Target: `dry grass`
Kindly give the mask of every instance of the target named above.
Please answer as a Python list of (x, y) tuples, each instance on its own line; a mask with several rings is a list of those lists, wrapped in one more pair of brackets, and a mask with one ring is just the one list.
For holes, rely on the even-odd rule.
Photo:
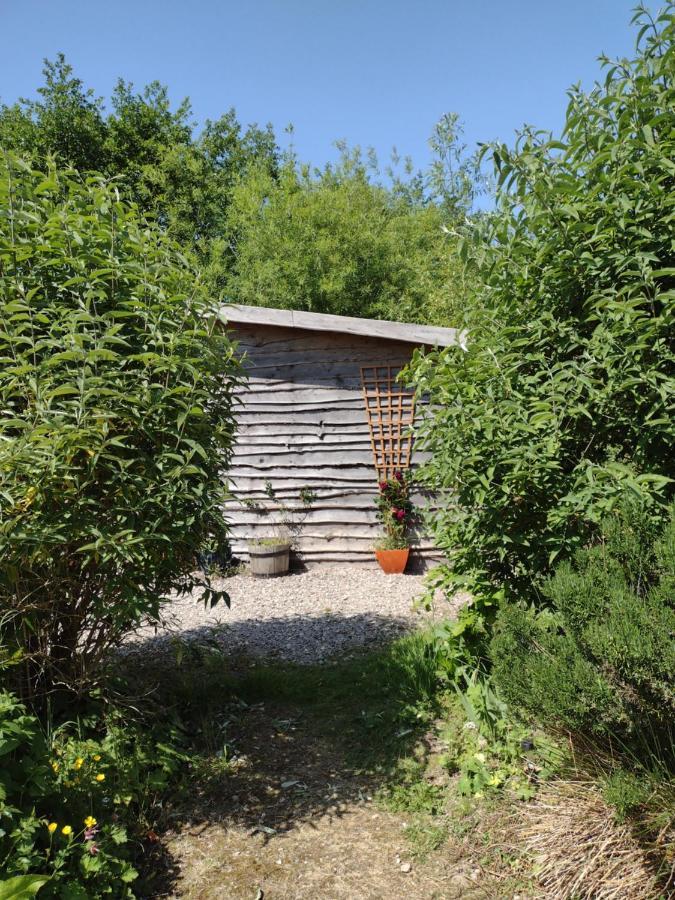
[(539, 884), (547, 900), (664, 900), (675, 897), (675, 887), (664, 888), (663, 882), (658, 879), (645, 851), (637, 842), (629, 825), (617, 822), (612, 810), (604, 801), (596, 784), (577, 781), (555, 781), (542, 788), (536, 799), (519, 810), (519, 841), (533, 861)]

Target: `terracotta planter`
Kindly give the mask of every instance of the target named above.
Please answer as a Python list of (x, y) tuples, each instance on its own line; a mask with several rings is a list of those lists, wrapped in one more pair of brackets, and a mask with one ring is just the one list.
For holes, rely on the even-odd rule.
[(289, 557), (290, 547), (289, 543), (280, 542), (276, 543), (257, 544), (253, 543), (249, 544), (250, 570), (252, 575), (259, 577), (273, 577), (287, 574), (289, 569)]
[(409, 547), (404, 549), (386, 550), (376, 550), (375, 554), (379, 564), (383, 571), (387, 574), (402, 574), (406, 567), (409, 554)]

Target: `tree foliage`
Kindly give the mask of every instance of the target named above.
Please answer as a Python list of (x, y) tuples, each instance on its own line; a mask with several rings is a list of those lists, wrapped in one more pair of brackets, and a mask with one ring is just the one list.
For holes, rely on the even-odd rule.
[(299, 163), (292, 151), (282, 160), (271, 126), (241, 128), (233, 108), (195, 134), (188, 100), (173, 108), (166, 87), (155, 81), (139, 91), (120, 78), (107, 105), (76, 77), (62, 54), (54, 62), (46, 61), (38, 98), (0, 107), (0, 146), (28, 157), (40, 168), (49, 156), (82, 172), (97, 172), (118, 178), (119, 190), (196, 258), (210, 293), (238, 302), (379, 318), (451, 324), (472, 290), (472, 278), (457, 262), (455, 227), (469, 212), (477, 183), (475, 160), (467, 155), (456, 114), (445, 115), (435, 127), (430, 142), (434, 158), (427, 171), (415, 171), (410, 161), (393, 156), (392, 165), (381, 173), (371, 153), (367, 159), (341, 145), (341, 161), (320, 171)]
[[(197, 276), (173, 244), (139, 219), (135, 209), (120, 200), (116, 188), (99, 176), (83, 179), (72, 171), (34, 171), (20, 159), (3, 155), (0, 175), (0, 407), (0, 645), (19, 655), (24, 691), (45, 690), (61, 683), (82, 688), (106, 651), (139, 621), (156, 618), (163, 600), (173, 591), (189, 591), (200, 581), (193, 574), (197, 552), (208, 543), (221, 543), (227, 534), (221, 507), (232, 436), (231, 389), (238, 372), (230, 343), (216, 328)], [(204, 585), (206, 599), (217, 599)]]
[[(190, 103), (186, 99), (173, 110), (166, 87), (155, 81), (139, 92), (120, 78), (111, 97), (110, 111), (76, 76), (62, 54), (53, 62), (45, 61), (45, 83), (38, 89), (38, 100), (25, 100), (0, 108), (0, 147), (32, 158), (35, 165), (43, 166), (49, 155), (83, 173), (94, 172), (119, 177), (119, 188), (125, 198), (138, 204), (146, 216), (152, 217), (187, 250), (195, 251), (202, 266), (208, 263), (212, 241), (226, 233), (225, 223), (233, 182), (254, 160), (272, 169), (276, 166), (277, 148), (271, 126), (263, 128), (253, 125), (243, 130), (232, 108), (215, 121), (207, 121), (200, 135), (194, 136)], [(217, 287), (218, 274), (213, 275)]]
[(464, 301), (469, 280), (460, 267), (445, 225), (449, 221), (441, 204), (424, 199), (421, 183), (414, 176), (383, 185), (359, 151), (343, 150), (339, 163), (318, 171), (298, 164), (294, 157), (288, 158), (276, 177), (260, 168), (250, 170), (233, 192), (229, 224), (235, 256), (226, 287), (228, 296), (242, 303), (354, 316), (450, 324), (458, 305)]
[(657, 513), (672, 491), (673, 301), (675, 294), (675, 86), (675, 23), (672, 3), (657, 22), (638, 12), (638, 49), (633, 61), (604, 62), (605, 80), (588, 93), (571, 89), (565, 127), (560, 139), (527, 129), (514, 147), (490, 146), (499, 188), (497, 213), (467, 238), (464, 249), (485, 286), (464, 318), (467, 346), (416, 357), (413, 369), (418, 390), (429, 393), (433, 412), (420, 429), (419, 442), (432, 456), (422, 472), (423, 481), (446, 498), (433, 522), (438, 544), (452, 556), (452, 567), (443, 573), (448, 590), (459, 581), (504, 587), (519, 596), (533, 596), (552, 565), (572, 554), (627, 491)]

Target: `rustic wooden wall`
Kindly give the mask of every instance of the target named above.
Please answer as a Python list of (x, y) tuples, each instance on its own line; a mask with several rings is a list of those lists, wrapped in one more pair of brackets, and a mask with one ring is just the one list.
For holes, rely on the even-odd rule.
[[(238, 433), (230, 476), (233, 496), (227, 511), (235, 556), (247, 558), (246, 540), (271, 535), (278, 517), (265, 493), (265, 480), (270, 480), (280, 501), (301, 511), (300, 491), (307, 486), (317, 495), (299, 533), (298, 550), (304, 562), (351, 561), (373, 562), (372, 548), (380, 533), (374, 512), (377, 483), (360, 380), (360, 365), (403, 365), (410, 359), (413, 347), (408, 343), (346, 334), (247, 324), (229, 324), (229, 329), (243, 356), (248, 379), (238, 393)], [(419, 549), (430, 552), (428, 542)]]

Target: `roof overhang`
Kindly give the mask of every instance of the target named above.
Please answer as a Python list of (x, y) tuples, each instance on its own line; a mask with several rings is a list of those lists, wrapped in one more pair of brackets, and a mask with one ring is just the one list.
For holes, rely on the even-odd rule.
[(318, 331), (343, 333), (403, 342), (412, 344), (441, 347), (462, 346), (463, 342), (461, 333), (455, 329), (414, 324), (282, 309), (234, 304), (227, 304), (219, 308), (218, 317), (223, 324), (252, 324)]

